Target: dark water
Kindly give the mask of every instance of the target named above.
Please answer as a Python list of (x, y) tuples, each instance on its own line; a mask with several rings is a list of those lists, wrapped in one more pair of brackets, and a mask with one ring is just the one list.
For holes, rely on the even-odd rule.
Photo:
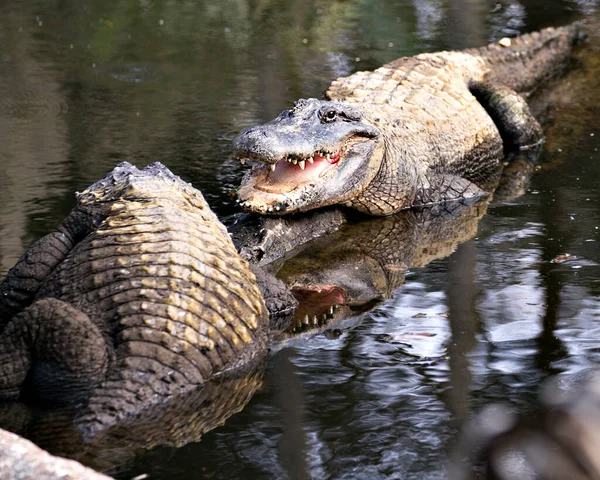
[[(123, 479), (142, 472), (163, 479), (212, 478), (445, 478), (447, 452), (456, 440), (457, 428), (485, 403), (507, 401), (518, 413), (531, 411), (541, 382), (553, 373), (571, 379), (600, 364), (600, 162), (599, 37), (593, 35), (581, 55), (583, 66), (545, 98), (553, 107), (545, 111), (547, 140), (539, 165), (525, 194), (511, 201), (490, 205), (474, 238), (460, 245), (452, 255), (411, 271), (392, 299), (341, 329), (339, 334), (300, 338), (276, 345), (261, 388), (244, 410), (196, 443), (177, 449), (163, 448), (147, 453)], [(9, 1), (0, 2), (0, 277), (11, 267), (29, 244), (52, 229), (74, 205), (74, 194), (100, 178), (118, 162), (126, 159), (140, 166), (159, 160), (200, 189), (221, 218), (237, 212), (230, 192), (238, 185), (243, 168), (230, 157), (230, 142), (241, 128), (268, 120), (300, 97), (319, 96), (332, 79), (362, 69), (371, 69), (397, 57), (422, 52), (478, 46), (502, 37), (585, 18), (598, 29), (599, 2), (592, 0), (482, 0), (324, 1), (240, 0), (181, 2), (125, 1)], [(578, 257), (563, 263), (550, 262), (565, 252)]]

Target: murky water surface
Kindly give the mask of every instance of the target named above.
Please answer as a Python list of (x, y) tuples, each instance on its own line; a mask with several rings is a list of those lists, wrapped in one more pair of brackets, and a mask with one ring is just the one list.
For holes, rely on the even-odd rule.
[[(600, 364), (600, 137), (599, 38), (593, 34), (581, 61), (585, 67), (571, 73), (567, 85), (556, 85), (552, 95), (540, 91), (541, 102), (553, 104), (546, 114), (547, 144), (529, 186), (521, 197), (491, 204), (470, 238), (448, 256), (411, 269), (389, 300), (331, 332), (276, 343), (261, 388), (244, 409), (197, 443), (177, 449), (161, 448), (142, 456), (121, 478), (144, 472), (161, 479), (214, 478), (445, 478), (447, 453), (455, 442), (458, 427), (485, 403), (507, 401), (518, 413), (532, 410), (541, 382), (556, 373), (569, 380)], [(597, 0), (481, 0), (323, 1), (239, 0), (180, 2), (138, 1), (5, 1), (0, 4), (0, 276), (4, 275), (29, 244), (55, 227), (74, 205), (73, 192), (84, 189), (124, 159), (141, 166), (159, 160), (203, 191), (214, 210), (224, 219), (237, 211), (231, 194), (244, 170), (230, 155), (231, 141), (241, 128), (269, 120), (299, 97), (319, 96), (332, 79), (363, 69), (371, 69), (397, 57), (430, 51), (478, 46), (505, 36), (586, 18), (597, 26)], [(555, 257), (567, 253), (577, 258), (553, 263)]]

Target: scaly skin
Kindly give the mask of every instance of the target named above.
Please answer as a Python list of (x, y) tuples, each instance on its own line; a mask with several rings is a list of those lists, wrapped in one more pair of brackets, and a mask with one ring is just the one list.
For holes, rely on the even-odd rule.
[(199, 387), (220, 373), (249, 364), (265, 355), (267, 347), (268, 313), (254, 277), (245, 261), (239, 257), (227, 233), (198, 191), (175, 176), (161, 164), (154, 164), (141, 171), (124, 162), (103, 179), (79, 194), (77, 206), (56, 231), (43, 238), (29, 249), (0, 285), (0, 318), (3, 329), (0, 341), (0, 397), (13, 398), (30, 395), (60, 403), (81, 402), (86, 406), (75, 417), (75, 425), (85, 439), (142, 411)]
[(253, 212), (280, 215), (340, 203), (372, 215), (387, 215), (411, 206), (441, 202), (486, 194), (494, 188), (500, 171), (500, 161), (507, 150), (527, 148), (541, 141), (542, 131), (523, 98), (542, 81), (563, 67), (578, 36), (577, 26), (548, 29), (477, 49), (426, 54), (396, 60), (372, 72), (359, 72), (333, 82), (325, 94), (325, 100), (301, 100), (268, 124), (244, 130), (234, 141), (234, 154), (242, 160), (257, 163), (244, 179), (238, 193), (242, 207)]

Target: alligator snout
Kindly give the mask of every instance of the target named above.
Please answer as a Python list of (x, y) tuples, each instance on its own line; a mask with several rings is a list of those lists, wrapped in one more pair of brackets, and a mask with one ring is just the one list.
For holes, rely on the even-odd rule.
[(238, 136), (234, 142), (234, 146), (237, 141), (242, 139), (246, 139), (251, 140), (257, 138), (265, 137), (269, 137), (268, 131), (261, 125), (245, 128)]
[(360, 122), (321, 123), (317, 120), (312, 122), (300, 121), (292, 116), (281, 116), (274, 120), (265, 124), (248, 128), (242, 131), (234, 140), (233, 147), (235, 157), (239, 159), (248, 159), (260, 161), (269, 164), (274, 164), (290, 155), (300, 157), (309, 157), (322, 154), (333, 153), (345, 148), (351, 138), (359, 138), (366, 139), (379, 137), (380, 133), (376, 127)]
[(278, 152), (273, 149), (273, 136), (264, 125), (260, 125), (244, 129), (236, 138), (233, 143), (234, 155), (238, 158), (249, 158), (269, 162), (275, 161), (281, 156), (281, 152)]

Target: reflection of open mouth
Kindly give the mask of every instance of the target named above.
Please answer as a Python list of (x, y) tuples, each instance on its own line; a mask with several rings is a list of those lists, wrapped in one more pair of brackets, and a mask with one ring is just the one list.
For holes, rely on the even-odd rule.
[(327, 325), (330, 320), (334, 319), (335, 315), (344, 303), (345, 297), (345, 291), (340, 287), (333, 285), (309, 285), (307, 286), (294, 286), (291, 291), (299, 302), (299, 306), (294, 317), (294, 321), (289, 331), (295, 333), (310, 329)]
[(299, 309), (296, 313), (292, 322), (286, 332), (289, 333), (293, 333), (297, 334), (303, 332), (316, 329), (327, 326), (330, 322), (336, 318), (336, 314), (344, 307), (341, 305), (329, 306), (326, 312), (315, 312), (305, 313), (304, 309)]
[(292, 286), (292, 293), (297, 298), (301, 305), (314, 306), (314, 307), (325, 306), (332, 306), (344, 304), (346, 295), (346, 293), (344, 289), (336, 285), (326, 285), (313, 284), (309, 285), (296, 285)]

